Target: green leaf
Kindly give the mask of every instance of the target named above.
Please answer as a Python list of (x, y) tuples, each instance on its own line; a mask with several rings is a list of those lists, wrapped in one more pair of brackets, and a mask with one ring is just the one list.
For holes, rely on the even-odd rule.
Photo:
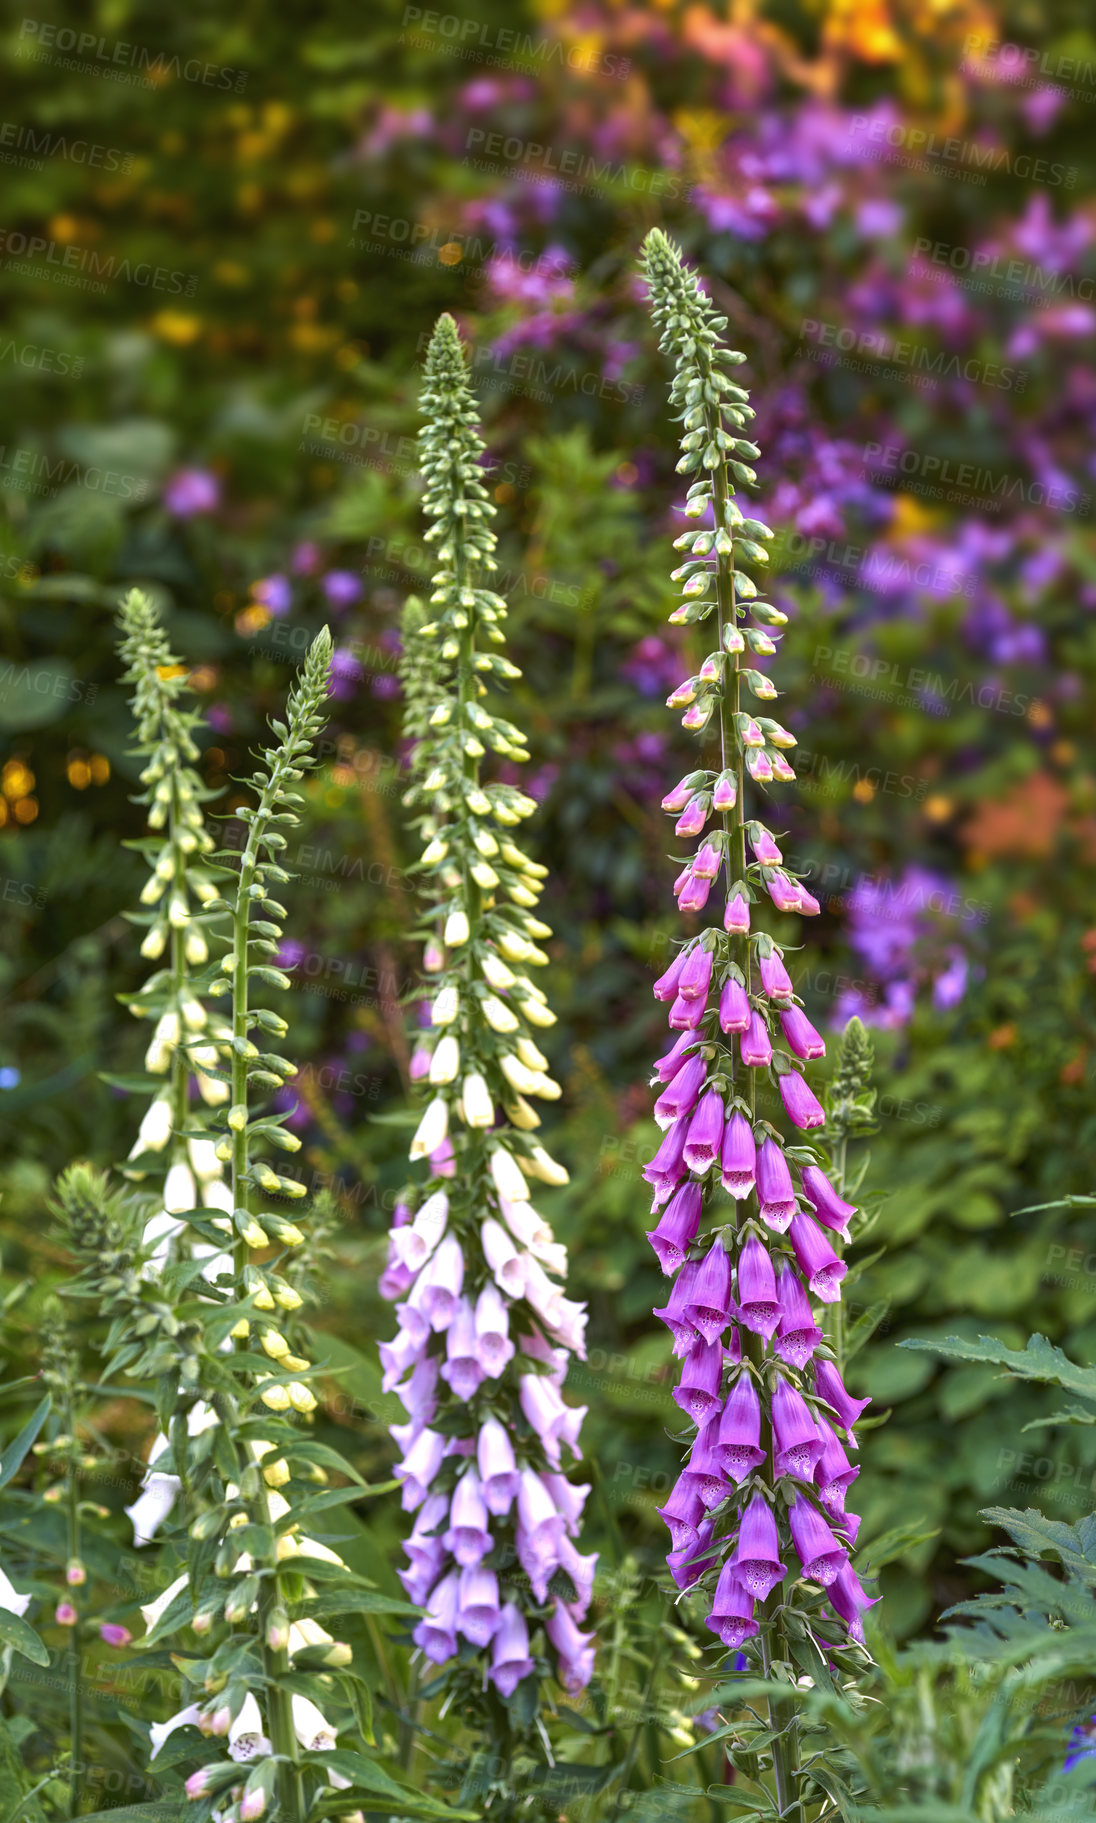
[[(333, 1770), (352, 1781), (352, 1790), (338, 1794), (347, 1809), (360, 1808), (351, 1801), (355, 1794), (380, 1796), (390, 1800), (401, 1814), (447, 1820), (451, 1823), (481, 1823), (477, 1812), (458, 1810), (402, 1785), (373, 1760), (364, 1755), (344, 1749), (334, 1749), (326, 1752), (307, 1753), (302, 1756), (302, 1762), (321, 1772)], [(334, 1809), (330, 1799), (319, 1799), (311, 1814), (315, 1823), (321, 1823)]]
[(49, 1665), (49, 1653), (34, 1629), (20, 1616), (0, 1608), (0, 1642), (13, 1648), (37, 1665), (44, 1667)]
[(35, 1440), (50, 1409), (51, 1399), (48, 1393), (41, 1401), (23, 1429), (0, 1455), (0, 1488), (4, 1487), (14, 1477)]
[(899, 1348), (927, 1350), (949, 1359), (1000, 1365), (1009, 1373), (1020, 1378), (1059, 1385), (1083, 1398), (1096, 1402), (1096, 1368), (1084, 1368), (1074, 1363), (1058, 1348), (1041, 1335), (1030, 1336), (1025, 1351), (1014, 1350), (996, 1338), (983, 1336), (972, 1342), (959, 1337), (949, 1337), (941, 1341), (907, 1339), (898, 1344)]

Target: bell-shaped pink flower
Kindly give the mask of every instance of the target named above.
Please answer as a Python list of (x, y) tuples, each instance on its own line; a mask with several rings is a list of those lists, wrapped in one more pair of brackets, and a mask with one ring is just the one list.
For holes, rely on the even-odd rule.
[(782, 1268), (777, 1289), (780, 1308), (780, 1317), (774, 1351), (779, 1358), (798, 1369), (803, 1368), (822, 1338), (822, 1331), (815, 1322), (811, 1305), (797, 1272), (790, 1262)]
[(702, 1426), (691, 1450), (685, 1472), (690, 1477), (690, 1484), (699, 1495), (706, 1510), (712, 1510), (721, 1504), (729, 1492), (728, 1481), (720, 1458), (714, 1449), (718, 1439), (720, 1417), (717, 1410)]
[(684, 1148), (684, 1161), (688, 1169), (698, 1175), (704, 1175), (719, 1157), (723, 1138), (725, 1114), (723, 1098), (716, 1090), (709, 1090), (701, 1098), (690, 1120)]
[(849, 1432), (870, 1403), (870, 1397), (859, 1400), (849, 1395), (836, 1366), (828, 1360), (820, 1359), (814, 1363), (814, 1379), (816, 1392), (836, 1413), (839, 1424)]
[(437, 1583), (430, 1596), (425, 1617), (413, 1630), (413, 1640), (433, 1662), (440, 1664), (455, 1654), (458, 1610), (459, 1606), (459, 1579), (456, 1573), (452, 1573)]
[(675, 1278), (665, 1307), (657, 1308), (652, 1312), (670, 1329), (673, 1340), (672, 1352), (675, 1357), (684, 1357), (698, 1338), (697, 1329), (688, 1312), (702, 1264), (701, 1260), (687, 1260)]
[(815, 1166), (809, 1165), (801, 1168), (800, 1177), (803, 1194), (812, 1206), (817, 1219), (825, 1227), (844, 1232), (852, 1215), (856, 1213), (856, 1206), (844, 1201), (837, 1193), (823, 1171)]
[(705, 1000), (710, 986), (714, 958), (713, 951), (696, 943), (687, 951), (685, 965), (678, 980), (678, 993), (680, 997), (691, 1000)]
[(742, 893), (736, 893), (728, 899), (724, 920), (724, 929), (731, 934), (747, 934), (750, 929), (750, 920), (749, 905)]
[(792, 982), (779, 952), (775, 950), (761, 957), (759, 965), (763, 990), (769, 998), (791, 996), (794, 990)]
[(698, 1493), (689, 1483), (687, 1474), (683, 1473), (678, 1479), (665, 1505), (656, 1509), (670, 1530), (673, 1550), (677, 1552), (695, 1547), (698, 1539), (698, 1528), (705, 1514), (705, 1509)]
[(792, 1539), (805, 1577), (826, 1587), (834, 1582), (847, 1561), (847, 1554), (812, 1502), (798, 1493), (790, 1505), (788, 1516)]
[(822, 1453), (823, 1443), (811, 1410), (797, 1389), (779, 1376), (773, 1392), (772, 1410), (774, 1468), (777, 1476), (791, 1475), (808, 1480), (813, 1476), (814, 1466)]
[(650, 1162), (643, 1167), (642, 1173), (654, 1190), (654, 1208), (658, 1208), (669, 1199), (680, 1180), (685, 1174), (684, 1147), (688, 1129), (688, 1120), (683, 1118), (668, 1129), (656, 1153)]
[(827, 1599), (835, 1614), (845, 1622), (852, 1638), (863, 1644), (864, 1634), (861, 1616), (879, 1598), (869, 1598), (851, 1566), (846, 1563), (827, 1590)]
[(826, 1052), (825, 1042), (800, 1007), (794, 1005), (780, 1009), (779, 1017), (785, 1040), (792, 1054), (801, 1060), (811, 1060), (823, 1057)]
[(751, 1011), (747, 994), (741, 982), (731, 977), (725, 983), (721, 993), (719, 1007), (719, 1021), (721, 1029), (724, 1033), (735, 1032), (746, 1032), (750, 1026)]
[(756, 1237), (750, 1236), (739, 1255), (737, 1304), (739, 1320), (752, 1332), (769, 1339), (777, 1327), (780, 1312), (777, 1298), (775, 1277), (770, 1257), (762, 1243)]
[(753, 1598), (764, 1601), (774, 1586), (785, 1574), (785, 1567), (780, 1560), (778, 1532), (774, 1515), (764, 1496), (757, 1492), (743, 1512), (734, 1554), (728, 1562), (733, 1563), (735, 1576)]
[(824, 1415), (819, 1414), (818, 1421), (819, 1432), (823, 1439), (823, 1451), (816, 1464), (814, 1477), (823, 1502), (831, 1513), (839, 1517), (844, 1516), (848, 1488), (859, 1475), (860, 1468), (852, 1465), (833, 1427)]
[(787, 1117), (801, 1130), (808, 1130), (825, 1124), (825, 1111), (803, 1076), (794, 1071), (786, 1071), (778, 1077), (778, 1087)]
[(474, 1466), (469, 1466), (457, 1482), (450, 1505), (450, 1524), (443, 1541), (460, 1566), (465, 1567), (478, 1564), (491, 1548), (492, 1541), (488, 1525), (488, 1515), (478, 1472)]
[(681, 1264), (698, 1230), (702, 1207), (702, 1187), (691, 1179), (675, 1193), (661, 1216), (656, 1228), (647, 1235), (665, 1274), (672, 1275)]
[(747, 1639), (756, 1636), (759, 1627), (754, 1617), (754, 1596), (740, 1576), (735, 1561), (727, 1560), (716, 1585), (713, 1608), (706, 1624), (729, 1650), (738, 1650)]
[(846, 1273), (846, 1266), (837, 1256), (813, 1217), (799, 1211), (790, 1224), (789, 1235), (800, 1271), (806, 1279), (812, 1293), (825, 1303), (836, 1303), (840, 1297), (840, 1283)]
[(699, 1271), (694, 1278), (691, 1299), (684, 1313), (707, 1344), (721, 1337), (729, 1322), (733, 1308), (731, 1288), (731, 1260), (720, 1239), (716, 1238), (707, 1253), (699, 1263)]
[(484, 1375), (491, 1378), (497, 1378), (514, 1355), (514, 1345), (509, 1336), (509, 1306), (494, 1281), (488, 1281), (478, 1296), (474, 1310), (475, 1355)]
[(754, 1184), (756, 1167), (756, 1148), (750, 1124), (741, 1111), (736, 1108), (725, 1128), (720, 1160), (722, 1187), (737, 1200), (741, 1200), (750, 1194)]
[(698, 1053), (688, 1059), (682, 1066), (656, 1101), (654, 1108), (654, 1116), (658, 1125), (665, 1131), (675, 1120), (691, 1114), (695, 1106), (706, 1076), (708, 1067), (705, 1059)]
[(766, 1459), (760, 1444), (761, 1413), (759, 1396), (751, 1374), (745, 1372), (740, 1375), (731, 1388), (720, 1418), (715, 1453), (727, 1476), (738, 1485)]
[(484, 1369), (480, 1364), (474, 1312), (469, 1299), (461, 1297), (446, 1333), (446, 1360), (440, 1370), (441, 1376), (458, 1398), (468, 1401), (485, 1378)]
[(520, 1479), (509, 1434), (497, 1418), (490, 1417), (482, 1424), (477, 1442), (476, 1457), (484, 1502), (492, 1514), (500, 1517), (507, 1514), (517, 1493)]
[(754, 822), (748, 825), (747, 834), (752, 852), (756, 860), (763, 864), (781, 864), (783, 857), (775, 840), (767, 829), (759, 823)]
[(518, 1684), (535, 1669), (534, 1662), (529, 1653), (528, 1629), (520, 1611), (513, 1602), (507, 1602), (500, 1611), (499, 1623), (492, 1639), (492, 1662), (490, 1677), (503, 1698), (511, 1697)]
[(458, 1595), (457, 1630), (475, 1645), (485, 1647), (493, 1637), (500, 1623), (500, 1612), (498, 1582), (495, 1572), (480, 1565), (466, 1567), (460, 1574)]
[(741, 1056), (743, 1064), (748, 1067), (765, 1067), (772, 1061), (772, 1047), (765, 1021), (760, 1013), (754, 1009), (751, 1015), (749, 1026), (742, 1036), (740, 1042)]
[(763, 1141), (757, 1160), (757, 1190), (761, 1217), (768, 1227), (779, 1234), (786, 1231), (796, 1211), (796, 1200), (790, 1172), (783, 1149), (774, 1138), (768, 1137)]
[(723, 1352), (719, 1341), (707, 1342), (700, 1340), (690, 1351), (685, 1360), (680, 1384), (672, 1390), (672, 1399), (699, 1425), (719, 1405), (723, 1362)]

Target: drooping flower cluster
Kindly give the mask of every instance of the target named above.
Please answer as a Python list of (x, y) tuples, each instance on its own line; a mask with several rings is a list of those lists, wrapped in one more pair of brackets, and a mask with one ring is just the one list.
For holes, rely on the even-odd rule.
[(679, 837), (697, 843), (674, 884), (679, 910), (696, 918), (716, 893), (720, 919), (684, 941), (653, 991), (667, 1007), (672, 1044), (655, 1066), (655, 1117), (666, 1136), (644, 1173), (654, 1192), (652, 1245), (672, 1286), (661, 1316), (683, 1365), (674, 1399), (696, 1428), (683, 1472), (662, 1511), (673, 1540), (668, 1562), (679, 1587), (703, 1587), (711, 1607), (707, 1625), (729, 1649), (758, 1638), (761, 1665), (789, 1657), (808, 1637), (830, 1655), (847, 1635), (860, 1642), (867, 1598), (848, 1558), (858, 1523), (844, 1503), (858, 1471), (849, 1460), (854, 1424), (868, 1402), (846, 1392), (811, 1301), (834, 1304), (846, 1269), (829, 1236), (844, 1233), (854, 1209), (838, 1195), (802, 1134), (820, 1127), (826, 1116), (803, 1068), (826, 1048), (797, 1000), (781, 946), (758, 923), (766, 899), (781, 914), (806, 916), (819, 910), (762, 817), (759, 787), (795, 778), (785, 755), (796, 739), (767, 713), (777, 690), (755, 660), (771, 657), (783, 615), (764, 601), (742, 565), (763, 566), (771, 529), (739, 511), (733, 482), (755, 483), (747, 392), (726, 372), (745, 358), (720, 344), (724, 323), (671, 242), (656, 229), (644, 245), (644, 270), (663, 350), (676, 362), (670, 399), (683, 426), (678, 472), (693, 476), (684, 511), (692, 526), (675, 541), (687, 557), (673, 576), (683, 587), (672, 623), (712, 627), (711, 652), (668, 701), (704, 742), (703, 761), (662, 800)]
[(561, 1397), (570, 1352), (584, 1353), (585, 1310), (563, 1294), (566, 1253), (532, 1203), (531, 1183), (564, 1184), (568, 1175), (532, 1137), (541, 1122), (532, 1102), (559, 1097), (534, 1033), (555, 1023), (544, 994), (525, 971), (549, 960), (539, 944), (551, 931), (534, 913), (545, 871), (516, 847), (509, 834), (536, 806), (514, 785), (480, 779), (486, 751), (514, 762), (527, 758), (521, 731), (482, 702), (489, 681), (504, 683), (520, 674), (500, 650), (505, 603), (479, 579), (495, 568), (476, 414), (456, 325), (444, 315), (435, 329), (425, 364), (421, 450), (429, 531), (439, 559), (428, 622), (412, 602), (405, 621), (405, 676), (413, 676), (414, 784), (408, 794), (425, 847), (419, 867), (434, 910), (422, 933), (432, 992), (429, 1022), (412, 1059), (412, 1075), (429, 1086), (429, 1099), (409, 1151), (432, 1169), (415, 1208), (413, 1195), (397, 1208), (381, 1290), (395, 1302), (400, 1328), (381, 1350), (387, 1388), (400, 1393), (409, 1421), (395, 1428), (405, 1509), (416, 1514), (402, 1579), (411, 1598), (427, 1608), (414, 1640), (437, 1665), (457, 1658), (452, 1674), (467, 1705), (481, 1701), (489, 1679), (496, 1705), (552, 1661), (561, 1684), (574, 1693), (590, 1681), (593, 1636), (580, 1630), (591, 1598), (595, 1557), (580, 1555), (575, 1540), (587, 1490), (565, 1478), (584, 1413)]

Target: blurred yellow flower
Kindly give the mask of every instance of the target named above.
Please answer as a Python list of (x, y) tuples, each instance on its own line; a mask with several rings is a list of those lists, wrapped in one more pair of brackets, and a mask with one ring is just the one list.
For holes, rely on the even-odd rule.
[(163, 340), (179, 347), (185, 347), (194, 342), (201, 333), (202, 323), (199, 317), (180, 311), (166, 309), (156, 313), (151, 320), (150, 328)]

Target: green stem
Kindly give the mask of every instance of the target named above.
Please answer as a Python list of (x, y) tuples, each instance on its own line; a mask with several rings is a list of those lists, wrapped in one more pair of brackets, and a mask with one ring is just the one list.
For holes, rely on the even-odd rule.
[[(69, 1646), (70, 1688), (70, 1739), (71, 1773), (69, 1805), (69, 1818), (78, 1816), (82, 1807), (84, 1780), (83, 1706), (81, 1648), (81, 1624), (76, 1596), (78, 1592), (73, 1587), (67, 1597), (78, 1610), (78, 1618), (70, 1629)], [(70, 1399), (65, 1406), (65, 1427), (70, 1440), (66, 1479), (67, 1529), (68, 1557), (70, 1561), (81, 1562), (80, 1488), (76, 1456), (76, 1432), (74, 1408)]]

